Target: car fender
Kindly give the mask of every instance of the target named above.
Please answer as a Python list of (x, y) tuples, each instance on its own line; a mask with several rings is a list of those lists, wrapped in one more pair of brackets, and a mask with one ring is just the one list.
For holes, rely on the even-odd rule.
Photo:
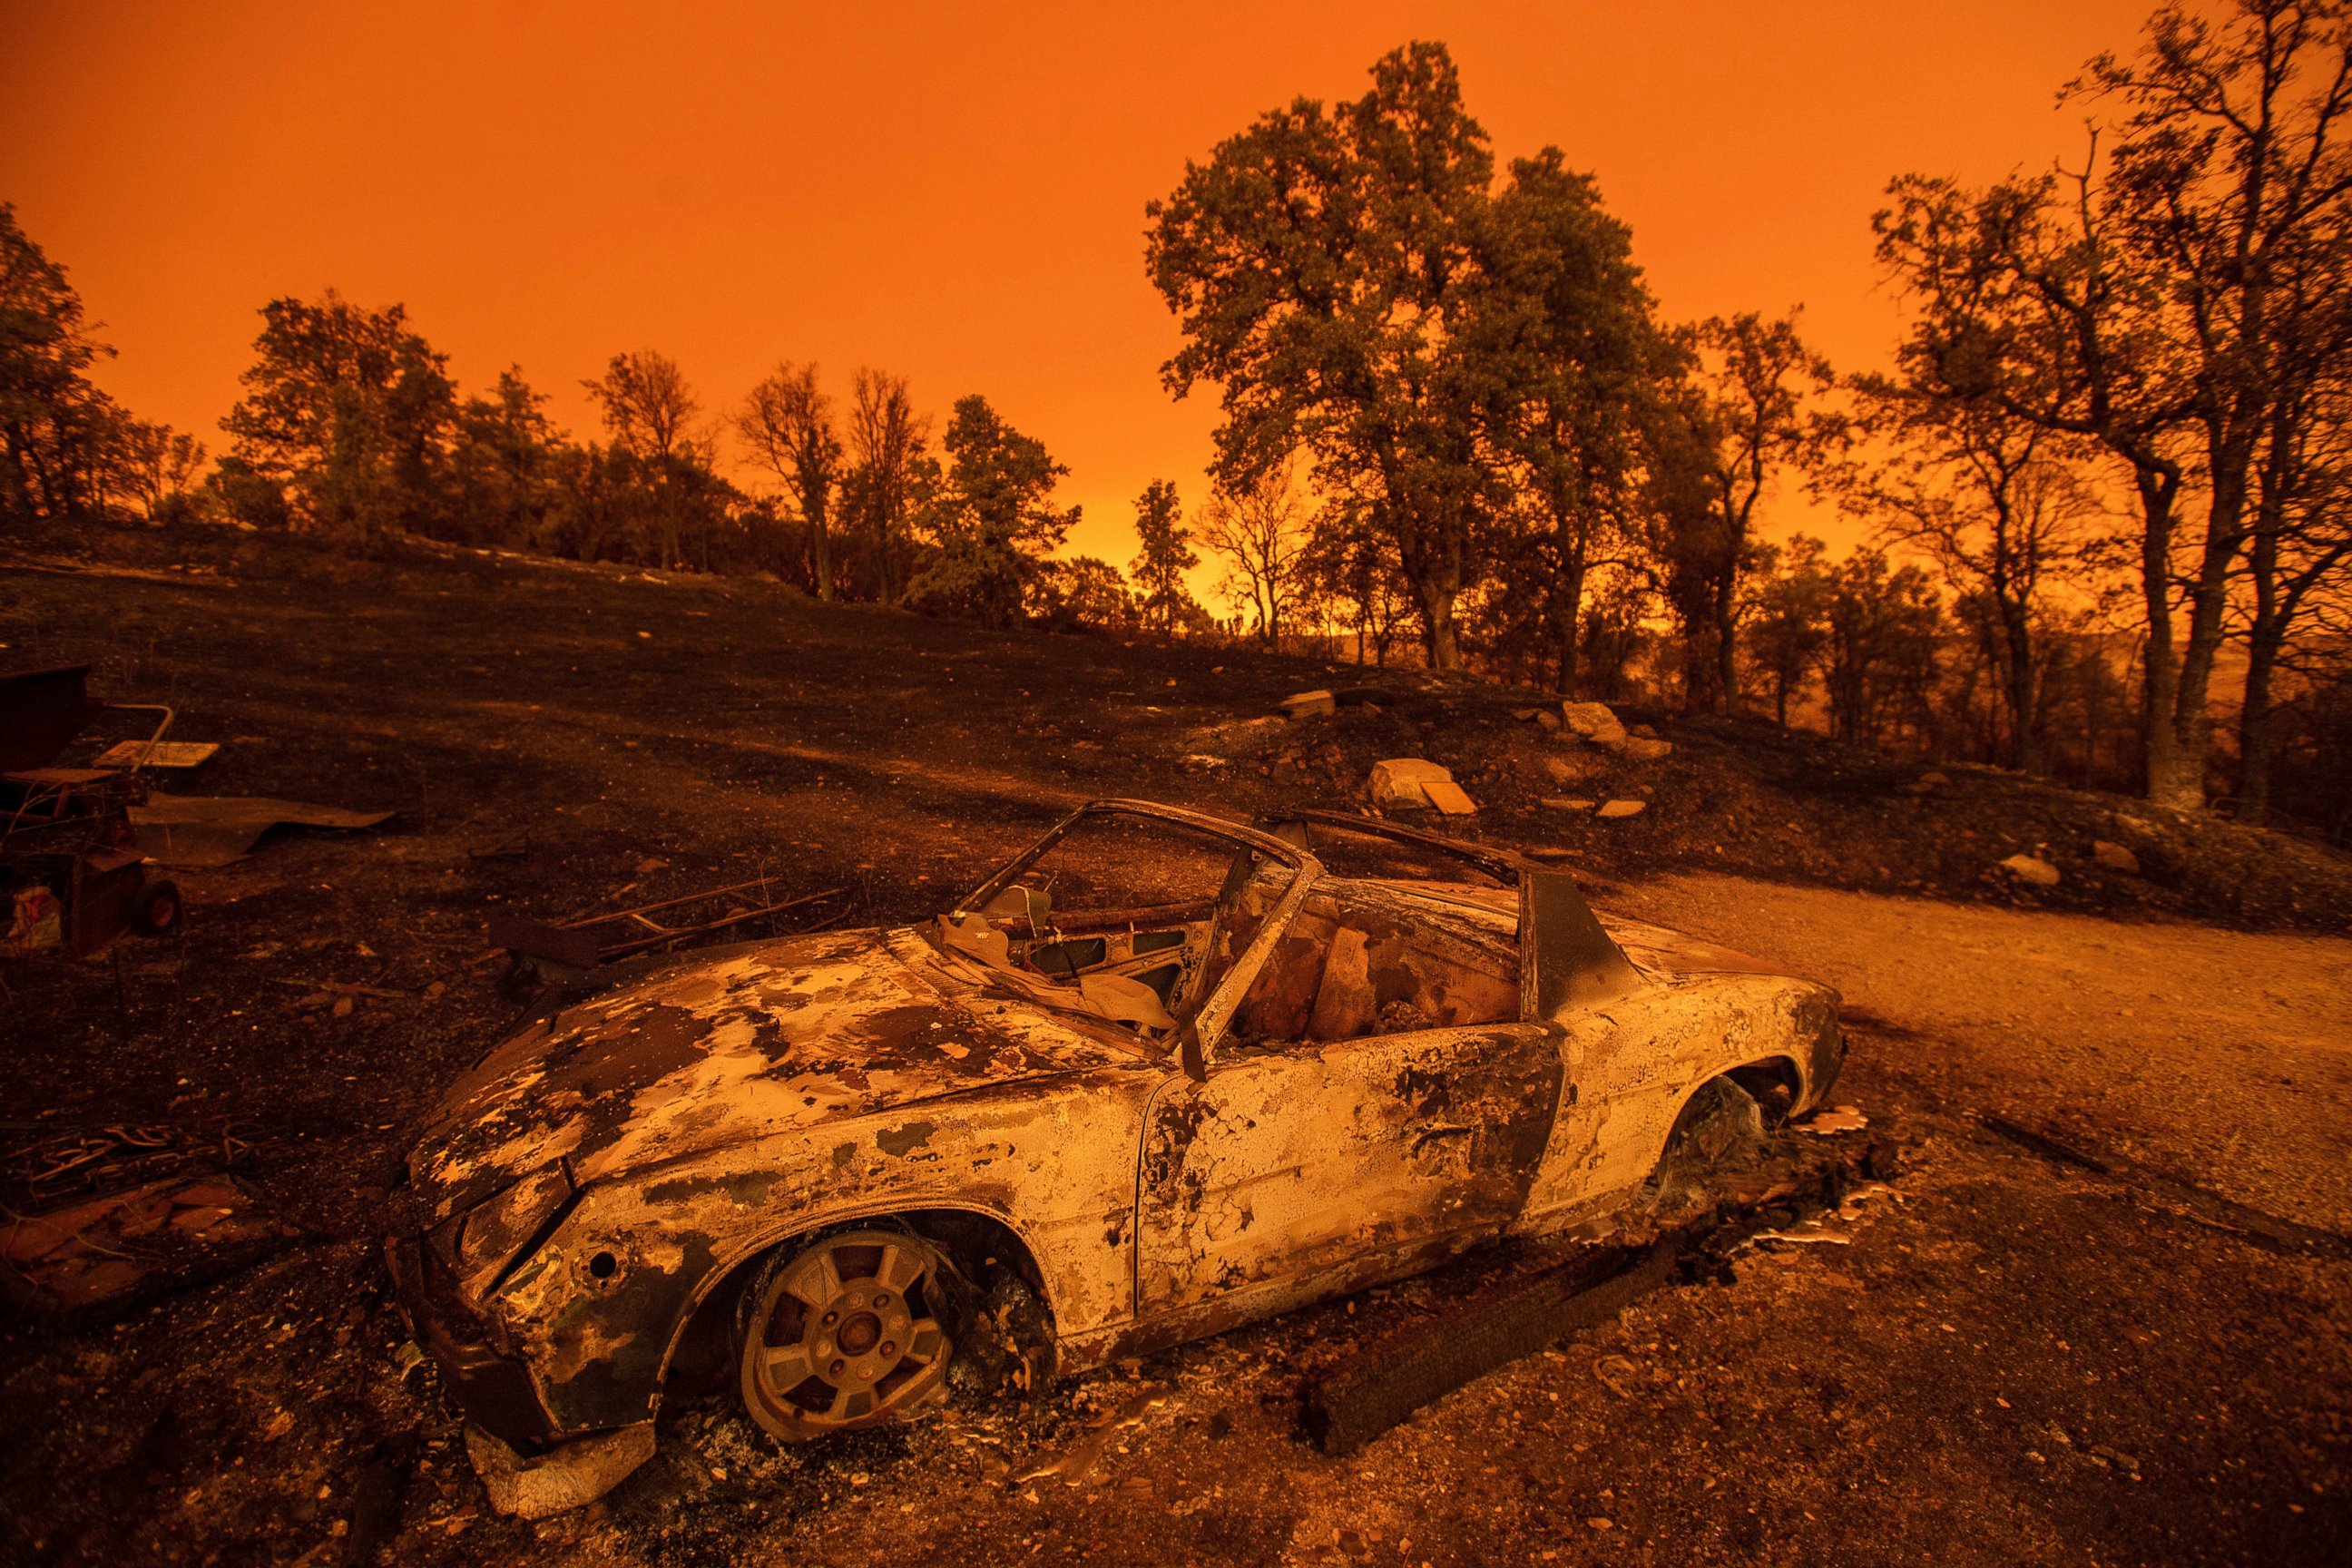
[(1621, 1204), (1651, 1175), (1682, 1107), (1706, 1082), (1743, 1068), (1787, 1060), (1799, 1076), (1796, 1111), (1812, 1108), (1834, 1074), (1835, 993), (1807, 982), (1751, 973), (1724, 973), (1655, 984), (1560, 1020), (1565, 1083), (1551, 1135), (1520, 1223), (1561, 1223), (1605, 1212)]
[(1131, 1316), (1134, 1174), (1144, 1104), (1167, 1070), (1139, 1066), (1098, 1068), (1050, 1082), (1010, 1084), (755, 1141), (596, 1182), (564, 1220), (494, 1293), (493, 1309), (515, 1342), (561, 1435), (646, 1418), (693, 1313), (736, 1268), (775, 1246), (840, 1224), (919, 1210), (950, 1210), (982, 1215), (1006, 1227), (1031, 1253), (1059, 1334), (1101, 1330)]

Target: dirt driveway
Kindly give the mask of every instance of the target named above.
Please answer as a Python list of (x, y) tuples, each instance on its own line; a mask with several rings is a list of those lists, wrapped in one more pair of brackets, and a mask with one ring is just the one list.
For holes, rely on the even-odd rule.
[(1946, 1106), (1994, 1110), (2310, 1226), (2352, 1234), (2352, 939), (2238, 933), (2183, 922), (2122, 923), (2084, 916), (2012, 910), (1681, 875), (1611, 889), (1618, 907), (1748, 950), (1840, 988), (1851, 1011), (1879, 1022), (1875, 1070)]

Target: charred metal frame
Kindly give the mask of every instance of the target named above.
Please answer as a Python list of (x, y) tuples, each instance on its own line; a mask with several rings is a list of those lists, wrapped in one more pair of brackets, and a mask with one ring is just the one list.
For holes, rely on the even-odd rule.
[(1283, 895), (1218, 984), (1178, 1016), (1175, 1038), (1181, 1068), (1196, 1081), (1203, 1080), (1217, 1043), (1280, 935), (1301, 907), (1322, 871), (1319, 862), (1303, 849), (1272, 835), (1202, 813), (1140, 800), (1108, 799), (1089, 803), (1070, 814), (1033, 846), (1009, 862), (953, 908), (948, 918), (958, 921), (984, 907), (1078, 826), (1092, 817), (1124, 816), (1159, 821), (1225, 840), (1290, 867), (1293, 878)]
[[(1507, 885), (1460, 899), (1402, 885), (1332, 878), (1310, 850), (1262, 829), (1156, 803), (1106, 799), (1076, 811), (956, 905), (950, 919), (981, 909), (1089, 816), (1125, 815), (1203, 833), (1286, 868), (1292, 876), (1223, 974), (1180, 1016), (1173, 1063), (1164, 1040), (980, 985), (919, 931), (835, 932), (669, 962), (537, 1017), (453, 1089), (446, 1118), (410, 1162), (433, 1209), (425, 1237), (394, 1245), (412, 1310), (455, 1320), (425, 1341), (480, 1387), (509, 1441), (562, 1439), (649, 1418), (689, 1326), (726, 1283), (775, 1247), (839, 1227), (931, 1213), (975, 1215), (1007, 1236), (1046, 1305), (1063, 1371), (1079, 1370), (1425, 1268), (1486, 1237), (1551, 1227), (1621, 1205), (1648, 1176), (1684, 1102), (1707, 1080), (1765, 1061), (1790, 1064), (1800, 1109), (1815, 1102), (1837, 1068), (1833, 995), (1819, 987), (1719, 964), (1637, 964), (1568, 878), (1510, 853), (1380, 820), (1299, 811), (1276, 819), (1382, 837), (1455, 855)], [(1517, 1016), (1236, 1054), (1228, 1038), (1237, 1013), (1318, 883), (1342, 883), (1406, 932), (1489, 931), (1501, 957), (1517, 880)], [(577, 1200), (501, 1268), (483, 1300), (453, 1300), (457, 1272), (428, 1255), (472, 1216), (559, 1157)], [(1349, 1095), (1320, 1127), (1292, 1115), (1316, 1086)], [(1146, 1245), (1177, 1287), (1162, 1310), (1148, 1306)], [(493, 1359), (524, 1369), (530, 1411), (518, 1410)]]

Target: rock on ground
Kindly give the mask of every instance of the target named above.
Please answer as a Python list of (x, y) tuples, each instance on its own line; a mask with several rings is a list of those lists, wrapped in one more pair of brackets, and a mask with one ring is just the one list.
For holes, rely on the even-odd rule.
[(2060, 871), (2055, 866), (2036, 857), (2021, 853), (2010, 857), (2000, 862), (2000, 867), (2020, 881), (2041, 887), (2055, 887), (2062, 879)]
[(1372, 766), (1368, 780), (1368, 792), (1373, 805), (1383, 808), (1425, 809), (1433, 804), (1425, 787), (1432, 783), (1453, 784), (1449, 769), (1425, 759), (1401, 758), (1380, 761)]
[(2127, 847), (2107, 840), (2096, 840), (2093, 846), (2094, 858), (2102, 868), (2137, 876), (2140, 869), (2137, 856)]
[(1591, 743), (1613, 751), (1622, 749), (1630, 737), (1621, 721), (1605, 703), (1571, 701), (1562, 703), (1561, 718), (1569, 729)]

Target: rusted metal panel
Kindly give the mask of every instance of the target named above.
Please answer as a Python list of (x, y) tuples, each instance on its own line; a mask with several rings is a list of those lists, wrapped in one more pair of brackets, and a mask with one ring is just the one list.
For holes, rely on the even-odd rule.
[(1203, 1083), (1172, 1082), (1154, 1100), (1142, 1153), (1136, 1293), (1139, 1316), (1175, 1310), (1459, 1232), (1500, 1230), (1524, 1204), (1549, 1130), (1560, 1071), (1556, 1047), (1540, 1028), (1516, 1023), (1234, 1051)]
[(1641, 984), (1640, 975), (1584, 900), (1572, 878), (1552, 870), (1530, 870), (1522, 877), (1527, 982), (1532, 1016), (1555, 1021), (1627, 994)]
[(1596, 1009), (1566, 1016), (1559, 1040), (1567, 1088), (1522, 1223), (1532, 1227), (1548, 1219), (1572, 1219), (1622, 1203), (1650, 1177), (1683, 1103), (1702, 1085), (1738, 1067), (1775, 1061), (1790, 1062), (1801, 1075), (1796, 1110), (1810, 1109), (1826, 1088), (1812, 1046), (1833, 1015), (1834, 994), (1801, 982), (1765, 976), (1727, 975), (1654, 982)]

